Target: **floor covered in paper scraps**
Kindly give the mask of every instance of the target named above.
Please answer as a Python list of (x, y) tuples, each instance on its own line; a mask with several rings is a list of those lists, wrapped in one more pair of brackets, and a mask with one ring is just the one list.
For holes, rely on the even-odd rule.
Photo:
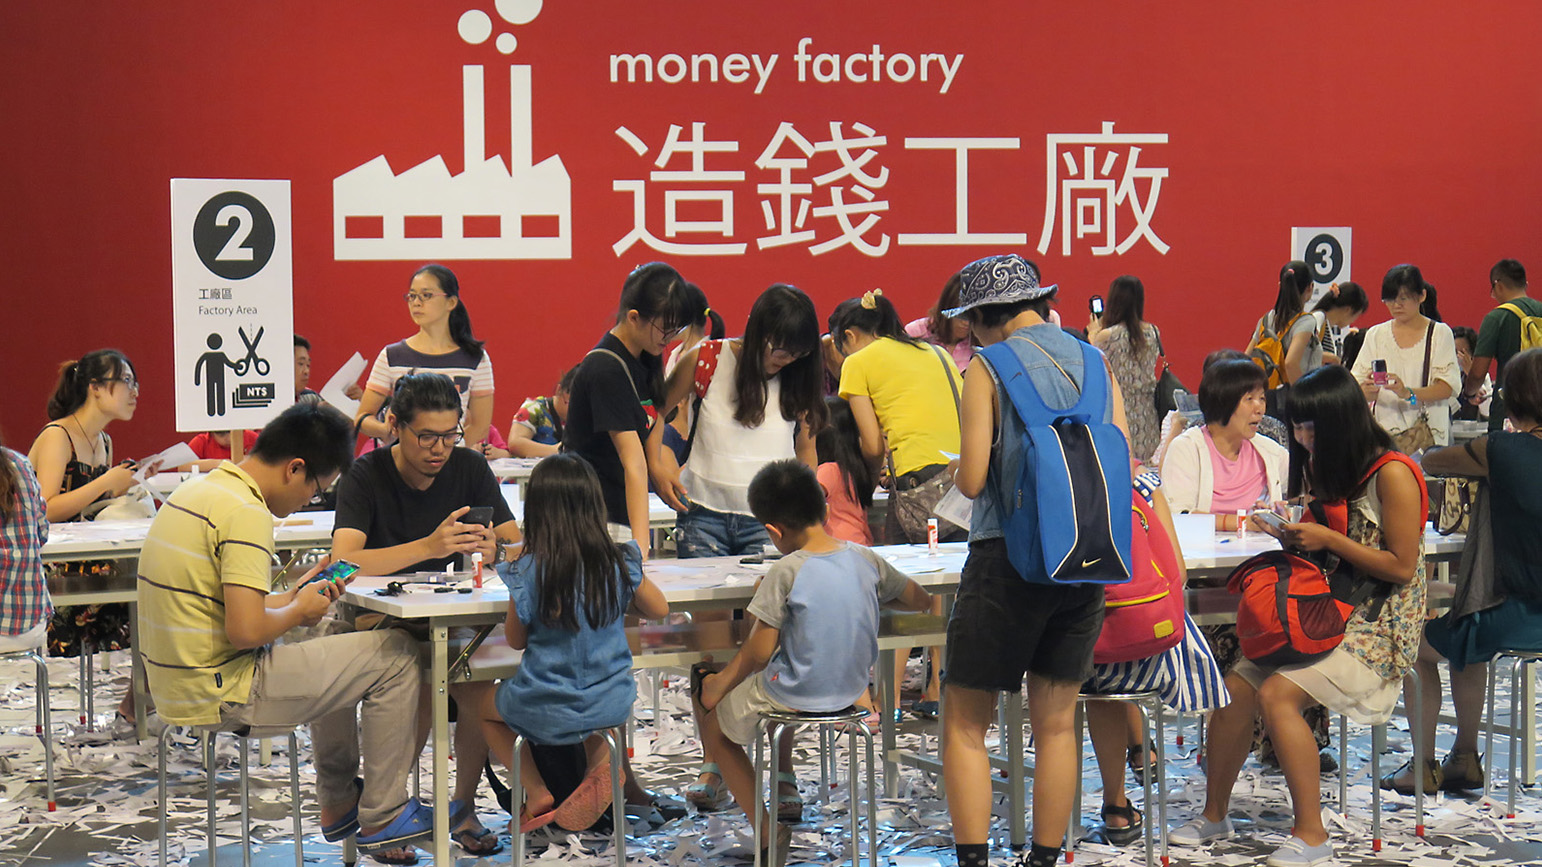
[[(55, 659), (49, 664), (55, 725), (64, 740), (57, 750), (58, 811), (44, 810), (42, 749), (32, 730), (34, 695), (30, 663), (0, 665), (0, 865), (59, 867), (156, 863), (157, 851), (155, 742), (115, 741), (78, 726), (77, 662)], [(1503, 787), (1496, 807), (1479, 797), (1440, 796), (1429, 799), (1426, 840), (1415, 837), (1412, 799), (1384, 793), (1384, 850), (1371, 853), (1370, 729), (1351, 726), (1349, 819), (1336, 814), (1337, 774), (1324, 775), (1325, 801), (1340, 865), (1443, 865), (1542, 864), (1542, 790), (1521, 790), (1515, 820), (1503, 819)], [(674, 798), (694, 779), (695, 739), (688, 721), (684, 673), (674, 673), (660, 689), (661, 720), (654, 726), (652, 674), (640, 675), (635, 765), (646, 786)], [(938, 782), (914, 770), (904, 770), (897, 798), (880, 802), (880, 862), (899, 867), (954, 867), (948, 821)], [(1238, 838), (1206, 849), (1171, 849), (1177, 865), (1257, 865), (1289, 834), (1289, 801), (1282, 776), (1249, 760), (1232, 801)], [(715, 813), (689, 816), (660, 827), (634, 827), (626, 855), (631, 864), (676, 867), (747, 864), (747, 824), (736, 810)], [(795, 827), (791, 863), (825, 863), (843, 856), (849, 825), (844, 784), (833, 792), (829, 804), (817, 804), (818, 762), (812, 751), (817, 739), (809, 735), (799, 741), (798, 770), (805, 801), (805, 822)], [(252, 767), (254, 863), (266, 867), (294, 864), (287, 802), (290, 758), (285, 741), (277, 741), (270, 765)], [(171, 862), (205, 864), (203, 776), (192, 740), (178, 734), (171, 767)], [(1169, 821), (1174, 825), (1194, 815), (1203, 803), (1203, 778), (1195, 762), (1195, 721), (1187, 722), (1185, 746), (1177, 746), (1168, 720)], [(1136, 865), (1144, 862), (1140, 842), (1116, 850), (1096, 841), (1099, 777), (1088, 744), (1084, 756), (1085, 840), (1075, 856), (1077, 865)], [(218, 741), (221, 768), (219, 862), (234, 866), (240, 858), (235, 739)], [(532, 854), (544, 863), (592, 867), (613, 863), (608, 838), (535, 837)], [(340, 861), (340, 847), (321, 841), (311, 795), (307, 739), (301, 734), (301, 795), (307, 799), (305, 861), (328, 865)], [(97, 676), (96, 708), (113, 708), (126, 685), (127, 655), (116, 653), (112, 673)], [(935, 747), (934, 724), (907, 718), (900, 745)], [(1010, 864), (1003, 800), (997, 799), (993, 863)], [(1408, 753), (1407, 731), (1395, 728), (1382, 763), (1384, 773), (1401, 764)], [(484, 783), (478, 813), (491, 828), (507, 822)], [(1436, 753), (1444, 756), (1452, 731), (1443, 726)], [(509, 863), (508, 848), (481, 863)], [(461, 853), (458, 867), (474, 867), (479, 861)], [(1507, 758), (1497, 743), (1501, 782)], [(847, 756), (842, 748), (837, 757), (842, 780)], [(1132, 798), (1138, 802), (1140, 789), (1131, 783)]]

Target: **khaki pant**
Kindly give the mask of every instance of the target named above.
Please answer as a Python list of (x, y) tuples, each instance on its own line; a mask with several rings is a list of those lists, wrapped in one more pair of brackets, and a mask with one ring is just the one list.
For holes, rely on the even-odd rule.
[(362, 827), (377, 827), (393, 819), (407, 801), (406, 777), (416, 757), (415, 736), (421, 678), (416, 640), (402, 630), (385, 630), (338, 634), (273, 647), (256, 665), (249, 702), (221, 704), (222, 729), (286, 729), (310, 722), (319, 802), (328, 806), (346, 804), (353, 798), (353, 778), (360, 774), (360, 740), (368, 744), (363, 757), (364, 788), (359, 800), (359, 821)]

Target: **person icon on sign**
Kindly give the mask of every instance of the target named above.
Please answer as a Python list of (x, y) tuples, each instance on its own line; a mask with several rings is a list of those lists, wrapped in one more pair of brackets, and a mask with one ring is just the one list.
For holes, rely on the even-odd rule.
[(201, 384), (202, 374), (207, 373), (207, 416), (224, 416), (226, 408), (225, 387), (225, 368), (236, 368), (236, 363), (231, 361), (221, 350), (223, 338), (218, 333), (210, 333), (206, 339), (206, 344), (211, 351), (201, 355), (195, 365), (195, 386)]

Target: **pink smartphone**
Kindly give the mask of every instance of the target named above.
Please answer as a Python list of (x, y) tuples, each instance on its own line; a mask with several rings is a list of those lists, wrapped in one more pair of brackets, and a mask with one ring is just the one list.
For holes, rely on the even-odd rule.
[(1372, 382), (1379, 386), (1386, 386), (1388, 382), (1387, 362), (1382, 359), (1375, 359), (1373, 363), (1371, 378)]

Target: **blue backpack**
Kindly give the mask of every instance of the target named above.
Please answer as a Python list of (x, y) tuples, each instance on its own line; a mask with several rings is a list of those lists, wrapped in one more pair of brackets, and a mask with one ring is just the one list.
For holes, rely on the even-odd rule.
[[(1015, 485), (1004, 507), (1003, 531), (1011, 564), (1025, 580), (1035, 583), (1118, 584), (1131, 580), (1131, 523), (1127, 513), (1131, 484), (1129, 443), (1116, 425), (1102, 420), (1109, 397), (1108, 374), (1099, 351), (1083, 343), (1084, 381), (1078, 402), (1067, 410), (1053, 410), (1044, 403), (1015, 352), (1004, 341), (980, 350), (995, 370), (1025, 428), (1022, 445), (1024, 458), (1019, 478), (1002, 482)], [(1025, 340), (1045, 355), (1074, 386), (1076, 381), (1041, 347), (1028, 338), (1008, 338)]]

